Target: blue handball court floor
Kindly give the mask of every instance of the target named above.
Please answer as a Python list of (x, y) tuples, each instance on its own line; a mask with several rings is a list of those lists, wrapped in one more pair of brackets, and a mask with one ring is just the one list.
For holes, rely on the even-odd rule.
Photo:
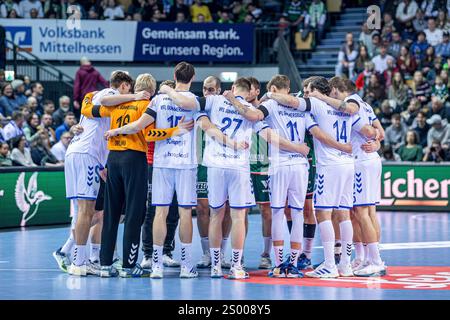
[[(450, 213), (403, 213), (380, 212), (379, 217), (382, 228), (381, 251), (383, 259), (388, 266), (388, 275), (380, 278), (362, 278), (358, 277), (331, 279), (272, 279), (267, 277), (267, 271), (256, 270), (263, 245), (261, 231), (261, 220), (259, 215), (249, 215), (249, 231), (244, 252), (246, 266), (250, 273), (251, 278), (246, 280), (210, 279), (208, 270), (200, 270), (200, 277), (196, 279), (182, 279), (178, 277), (179, 270), (166, 268), (165, 278), (161, 280), (152, 280), (148, 278), (123, 279), (119, 278), (100, 278), (92, 276), (81, 278), (71, 276), (59, 270), (52, 256), (52, 252), (65, 242), (69, 226), (6, 230), (0, 231), (0, 299), (39, 299), (50, 300), (54, 299), (111, 300), (115, 299), (134, 300), (185, 300), (208, 299), (220, 300), (224, 299), (251, 300), (345, 300), (368, 299), (372, 300), (443, 299), (450, 300)], [(195, 221), (194, 220), (193, 260), (198, 261), (201, 256), (201, 247)], [(319, 263), (323, 257), (318, 234), (314, 242), (313, 263)], [(173, 254), (179, 260), (179, 245)], [(118, 238), (122, 238), (122, 226)], [(119, 252), (121, 252), (121, 241), (119, 241)], [(228, 248), (227, 258), (232, 250)]]

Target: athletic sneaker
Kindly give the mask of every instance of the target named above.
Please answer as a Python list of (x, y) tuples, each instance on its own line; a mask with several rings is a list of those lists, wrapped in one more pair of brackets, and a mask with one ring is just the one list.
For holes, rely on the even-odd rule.
[(141, 262), (140, 266), (144, 269), (151, 270), (152, 266), (152, 258), (150, 255), (150, 257), (148, 256), (144, 256)]
[(196, 278), (198, 277), (198, 273), (192, 265), (191, 267), (185, 266), (181, 266), (180, 274), (180, 278)]
[(80, 276), (87, 276), (87, 268), (86, 264), (80, 265), (82, 266), (77, 266), (72, 263), (69, 267), (67, 272), (71, 275)]
[(211, 278), (222, 278), (223, 276), (222, 269), (220, 265), (217, 265), (211, 268)]
[(339, 276), (344, 277), (350, 277), (354, 276), (351, 264), (350, 263), (344, 264), (345, 263), (341, 263), (337, 265), (338, 273), (339, 271)]
[(97, 260), (93, 261), (89, 260), (87, 264), (87, 274), (90, 275), (100, 276), (101, 267), (99, 261)]
[(292, 264), (289, 263), (286, 268), (285, 270), (285, 274), (287, 278), (303, 278), (303, 273), (300, 272), (297, 267)]
[(249, 274), (246, 272), (242, 266), (231, 266), (229, 274), (228, 279), (245, 279), (249, 278)]
[(137, 262), (136, 265), (132, 268), (122, 268), (119, 272), (119, 276), (123, 278), (132, 278), (149, 277), (150, 275), (150, 271), (143, 269)]
[(273, 267), (271, 271), (269, 271), (268, 275), (269, 277), (278, 278), (285, 278), (286, 276), (286, 272), (287, 266), (290, 264), (286, 261), (275, 267)]
[(305, 254), (302, 253), (299, 258), (297, 264), (298, 271), (299, 270), (304, 270), (312, 267), (311, 259), (308, 259)]
[(322, 264), (312, 271), (305, 273), (306, 278), (307, 277), (320, 278), (335, 278), (339, 277), (339, 274), (336, 265), (329, 267), (325, 266), (325, 263), (322, 263)]
[(152, 267), (152, 271), (150, 277), (150, 278), (155, 279), (162, 279), (163, 277), (163, 273), (164, 269), (163, 266), (159, 265), (153, 265)]
[(364, 265), (363, 261), (360, 259), (354, 259), (351, 263), (352, 270), (355, 271), (361, 269)]
[(112, 266), (101, 266), (100, 271), (100, 277), (110, 278), (111, 277), (117, 277), (119, 273), (118, 274), (118, 270), (113, 266), (115, 265), (110, 265)]
[(174, 267), (172, 268), (180, 267), (180, 263), (174, 259), (170, 253), (166, 254), (163, 254), (163, 265), (166, 267)]
[(67, 270), (71, 263), (69, 257), (65, 253), (61, 252), (61, 249), (63, 248), (59, 248), (59, 249), (53, 252), (53, 254), (52, 254), (57, 263), (60, 270), (64, 272), (67, 272)]
[(387, 269), (384, 262), (380, 265), (372, 264), (370, 264), (363, 268), (354, 272), (355, 275), (359, 277), (378, 277), (385, 276), (387, 273)]
[(116, 258), (114, 259), (113, 260), (112, 266), (117, 270), (120, 270), (122, 268), (123, 262), (120, 258)]
[(266, 256), (261, 256), (261, 258), (260, 263), (258, 268), (261, 269), (271, 269), (272, 267), (272, 262), (269, 255), (264, 255)]
[[(230, 269), (231, 267), (231, 262), (227, 262), (225, 259), (224, 253), (221, 252), (221, 267), (224, 269)], [(243, 256), (242, 258), (242, 266), (243, 264)]]
[(201, 260), (196, 264), (197, 268), (202, 269), (207, 268), (211, 266), (211, 257), (209, 252), (204, 254), (203, 253)]

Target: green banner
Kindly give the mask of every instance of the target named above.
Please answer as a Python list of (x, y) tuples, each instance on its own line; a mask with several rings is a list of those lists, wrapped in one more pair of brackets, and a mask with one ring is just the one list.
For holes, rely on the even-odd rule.
[(64, 171), (60, 170), (58, 171), (4, 172), (0, 172), (0, 228), (26, 226), (66, 223), (70, 222), (70, 203), (65, 196), (65, 188)]
[(450, 207), (448, 198), (450, 181), (450, 164), (420, 164), (411, 163), (393, 164), (383, 163), (382, 179), (381, 186), (381, 202), (377, 210), (394, 211), (419, 211), (432, 212), (441, 211), (450, 212)]

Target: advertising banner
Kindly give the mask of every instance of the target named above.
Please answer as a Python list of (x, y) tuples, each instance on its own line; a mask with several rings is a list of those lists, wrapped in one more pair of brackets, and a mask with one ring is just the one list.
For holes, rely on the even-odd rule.
[(137, 22), (131, 21), (106, 21), (80, 20), (75, 29), (69, 20), (43, 19), (0, 19), (0, 24), (6, 29), (6, 38), (22, 48), (32, 53), (41, 59), (46, 60), (74, 60), (78, 61), (82, 56), (86, 56), (93, 61), (133, 61)]
[(13, 227), (39, 225), (66, 223), (70, 222), (70, 203), (65, 196), (65, 189), (64, 170), (48, 172), (43, 171), (27, 172), (16, 172), (0, 173), (0, 228), (7, 227)]
[(251, 62), (253, 59), (253, 24), (230, 24), (208, 23), (146, 23), (142, 22), (138, 24), (136, 39), (136, 44), (134, 61), (170, 61), (233, 62)]

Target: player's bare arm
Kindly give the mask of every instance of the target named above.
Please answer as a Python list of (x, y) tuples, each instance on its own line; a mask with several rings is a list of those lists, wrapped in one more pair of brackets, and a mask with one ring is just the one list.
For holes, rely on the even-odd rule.
[(276, 147), (282, 150), (297, 153), (301, 153), (306, 157), (311, 149), (304, 143), (300, 144), (298, 143), (294, 143), (280, 136), (273, 130), (269, 128), (267, 128), (260, 131), (259, 134), (266, 141)]
[(246, 119), (253, 122), (254, 121), (259, 121), (264, 119), (264, 114), (259, 110), (252, 109), (245, 105), (240, 102), (234, 95), (230, 90), (225, 90), (227, 91), (224, 91), (223, 95), (235, 108), (239, 113), (241, 115)]
[(379, 130), (379, 135), (378, 139), (379, 141), (383, 141), (385, 136), (385, 132), (383, 126), (382, 128), (381, 122), (377, 119), (373, 121), (372, 126), (377, 129)]
[(174, 89), (167, 85), (163, 85), (159, 90), (159, 93), (163, 94), (167, 94), (173, 102), (176, 105), (184, 109), (193, 110), (197, 109), (198, 105), (196, 98), (183, 95)]
[(381, 149), (381, 144), (379, 140), (371, 140), (361, 145), (361, 148), (364, 152), (369, 153), (376, 152)]
[(132, 101), (146, 100), (150, 100), (151, 96), (149, 92), (145, 91), (141, 91), (134, 94), (129, 94), (111, 95), (103, 97), (102, 97), (100, 101), (101, 105), (110, 107), (111, 106), (115, 106), (124, 103)]
[(350, 114), (356, 114), (359, 110), (359, 105), (356, 103), (351, 101), (347, 101), (347, 102), (327, 96), (327, 95), (323, 94), (317, 90), (314, 90), (309, 93), (309, 97), (314, 97), (318, 99), (323, 101), (337, 110), (343, 112)]
[(275, 93), (269, 92), (265, 95), (269, 98), (273, 99), (279, 103), (283, 105), (288, 106), (295, 108), (299, 108), (300, 106), (300, 100), (298, 99), (302, 99), (304, 98), (299, 98), (292, 96), (288, 94), (280, 93)]
[(368, 124), (366, 124), (360, 129), (359, 133), (369, 139), (378, 139), (379, 135), (379, 130)]
[(333, 148), (341, 151), (347, 153), (352, 153), (352, 147), (351, 143), (343, 144), (338, 142), (332, 137), (322, 130), (317, 126), (315, 126), (309, 129), (309, 130), (313, 137), (317, 139), (321, 142)]
[(248, 149), (249, 145), (247, 141), (241, 141), (239, 142), (231, 138), (226, 135), (212, 123), (208, 117), (202, 116), (198, 121), (200, 128), (209, 136), (215, 140), (218, 141), (224, 145), (235, 150), (241, 150)]
[(144, 129), (155, 121), (155, 118), (147, 113), (144, 113), (139, 119), (124, 126), (119, 128), (113, 129), (110, 130), (105, 133), (105, 139), (109, 139), (111, 137), (116, 136), (120, 134), (134, 134)]

